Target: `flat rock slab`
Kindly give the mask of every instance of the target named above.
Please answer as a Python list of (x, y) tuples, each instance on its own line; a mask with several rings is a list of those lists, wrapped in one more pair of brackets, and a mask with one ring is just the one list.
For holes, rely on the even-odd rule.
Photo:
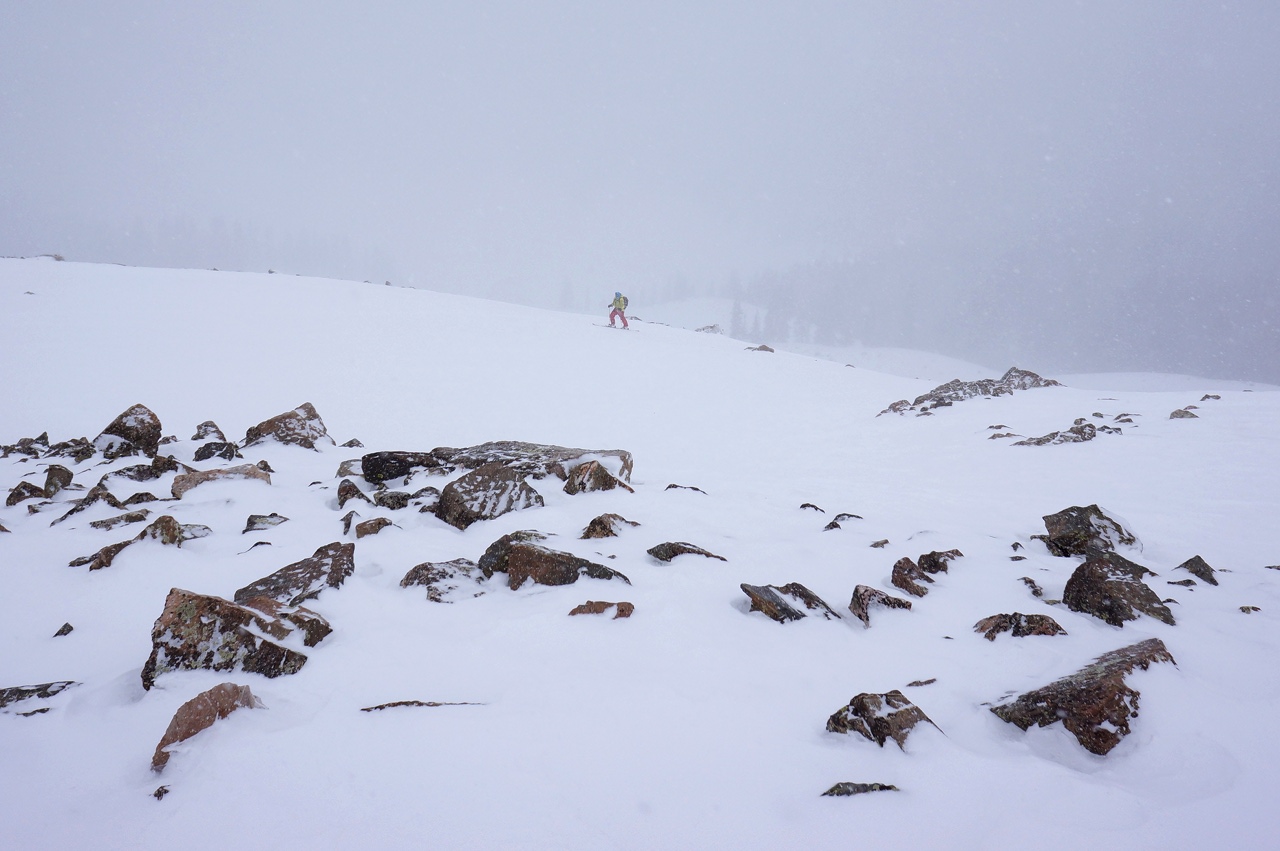
[(1142, 577), (1155, 575), (1149, 570), (1114, 553), (1102, 553), (1078, 566), (1066, 583), (1062, 599), (1070, 610), (1092, 615), (1114, 626), (1122, 627), (1125, 622), (1136, 620), (1141, 612), (1170, 625), (1176, 624), (1172, 613), (1155, 592), (1142, 581)]
[(669, 562), (678, 556), (687, 554), (698, 555), (708, 558), (728, 561), (725, 558), (695, 545), (685, 542), (665, 542), (647, 550), (647, 554), (660, 561)]
[(912, 607), (912, 602), (891, 596), (884, 592), (866, 585), (856, 585), (848, 608), (866, 627), (870, 626), (869, 612), (872, 606), (882, 606), (888, 608), (904, 609), (910, 611)]
[(314, 406), (307, 401), (294, 410), (283, 413), (262, 422), (248, 429), (241, 445), (247, 447), (271, 438), (285, 445), (297, 445), (314, 451), (316, 442), (334, 443)]
[(809, 589), (801, 584), (793, 582), (783, 586), (756, 586), (743, 583), (739, 586), (751, 601), (750, 611), (758, 611), (780, 623), (802, 619), (812, 612), (816, 612), (826, 619), (841, 619), (840, 615)]
[(1106, 755), (1130, 732), (1129, 719), (1137, 716), (1140, 693), (1127, 685), (1124, 678), (1138, 668), (1145, 670), (1152, 664), (1162, 662), (1176, 663), (1162, 641), (1153, 638), (1104, 654), (1082, 669), (1049, 685), (1021, 695), (1011, 703), (992, 707), (991, 711), (999, 717), (1025, 731), (1033, 725), (1042, 727), (1061, 722), (1091, 754)]
[(923, 722), (936, 726), (929, 717), (897, 689), (884, 694), (862, 693), (855, 696), (848, 704), (829, 717), (826, 728), (829, 733), (857, 733), (883, 747), (886, 741), (893, 740), (903, 749), (910, 734), (916, 725)]
[(979, 621), (974, 627), (975, 632), (983, 633), (986, 640), (993, 641), (1001, 633), (1008, 632), (1014, 637), (1067, 635), (1066, 631), (1051, 617), (1041, 614), (1024, 614), (1015, 612), (1010, 614), (999, 614), (990, 616)]
[(334, 542), (320, 547), (309, 557), (288, 565), (265, 577), (237, 590), (233, 596), (237, 603), (256, 597), (266, 597), (293, 607), (317, 597), (326, 588), (338, 588), (354, 571), (355, 543)]
[(196, 696), (179, 707), (154, 752), (151, 765), (152, 771), (158, 773), (164, 770), (170, 758), (169, 747), (189, 739), (241, 708), (265, 708), (261, 701), (254, 696), (249, 687), (230, 683), (222, 683)]
[(490, 546), (477, 563), (487, 579), (500, 572), (507, 574), (509, 587), (513, 590), (520, 588), (526, 581), (552, 586), (573, 584), (582, 576), (603, 580), (620, 579), (630, 585), (630, 580), (621, 573), (579, 557), (542, 546), (540, 542), (546, 540), (546, 536), (536, 531), (521, 531), (504, 536)]

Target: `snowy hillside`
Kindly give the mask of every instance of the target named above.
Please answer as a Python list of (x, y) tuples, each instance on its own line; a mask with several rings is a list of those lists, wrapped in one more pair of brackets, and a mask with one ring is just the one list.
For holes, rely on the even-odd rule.
[[(1280, 551), (1272, 532), (1280, 506), (1280, 394), (1270, 387), (1088, 376), (1087, 387), (1041, 386), (936, 405), (918, 399), (946, 379), (999, 379), (1003, 371), (912, 379), (797, 354), (750, 351), (727, 337), (637, 321), (634, 333), (595, 327), (606, 320), (413, 290), (297, 277), (0, 260), (0, 338), (4, 339), (0, 482), (12, 494), (0, 520), (0, 823), (14, 848), (221, 847), (231, 824), (281, 848), (705, 848), (992, 847), (1015, 841), (1042, 847), (1247, 848), (1271, 844), (1280, 738), (1270, 720), (1280, 689)], [(1177, 664), (1155, 660), (1123, 679), (1141, 697), (1127, 735), (1105, 755), (1092, 754), (1059, 722), (1025, 731), (989, 711), (1082, 669), (1098, 656), (1157, 638)], [(238, 635), (274, 651), (272, 676), (242, 670), (165, 670), (165, 655), (202, 620), (165, 610), (171, 588), (227, 603), (268, 599)], [(1100, 557), (1154, 570), (1141, 581), (1171, 613), (1110, 624), (1072, 604), (1068, 581)], [(854, 697), (899, 692), (928, 717), (894, 744), (827, 729)], [(163, 772), (152, 772), (153, 755), (180, 706), (223, 682), (249, 687), (260, 707), (240, 709), (169, 748)], [(533, 549), (577, 556), (569, 584), (518, 583), (515, 563), (481, 559), (499, 539), (525, 529), (549, 536)], [(330, 545), (354, 545), (354, 569), (309, 587), (302, 611), (260, 581)], [(1099, 531), (1089, 555), (1052, 555), (1043, 516), (1095, 503), (1137, 540)], [(780, 623), (755, 610), (741, 586), (801, 584), (832, 607), (834, 618), (774, 591), (805, 617)], [(984, 636), (973, 626), (994, 614), (1051, 616), (1066, 635)], [(432, 588), (400, 584), (416, 565), (479, 562)], [(257, 425), (299, 409), (292, 425), (315, 449), (258, 436)], [(522, 509), (462, 522), (441, 507), (452, 495), (478, 514), (515, 494)], [(858, 585), (912, 605), (871, 607), (866, 627), (849, 608)], [(379, 482), (366, 455), (417, 452), (407, 469)], [(143, 413), (107, 427), (138, 403), (157, 416), (166, 440), (147, 451)], [(628, 618), (568, 614), (587, 601), (634, 604)], [(493, 440), (583, 448), (545, 464), (546, 450), (482, 448)], [(609, 512), (625, 518), (614, 537), (581, 538), (590, 521)], [(685, 541), (724, 559), (685, 554), (661, 562), (649, 549)], [(891, 784), (896, 790), (824, 798), (837, 783)], [(1198, 554), (1215, 572), (1216, 586), (1179, 566)], [(308, 609), (332, 628), (317, 640), (301, 625)], [(11, 689), (71, 681), (45, 698)], [(960, 551), (932, 574), (915, 568), (950, 550)], [(251, 514), (289, 518), (245, 532)], [(1068, 443), (1014, 446), (1055, 432)], [(593, 468), (599, 476), (572, 495), (572, 483)], [(105, 559), (103, 550), (155, 530)], [(152, 641), (162, 611), (172, 631)], [(211, 442), (227, 456), (195, 458)]]

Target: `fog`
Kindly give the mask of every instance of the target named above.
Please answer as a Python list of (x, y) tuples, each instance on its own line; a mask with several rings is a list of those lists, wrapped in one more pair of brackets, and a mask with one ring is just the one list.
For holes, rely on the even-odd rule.
[(349, 3), (296, 2), (195, 4), (121, 1), (8, 4), (0, 22), (0, 255), (60, 254), (72, 260), (304, 273), (393, 283), (571, 309), (597, 309), (621, 288), (641, 316), (644, 304), (681, 295), (716, 295), (770, 308), (763, 334), (829, 343), (904, 344), (1003, 368), (1013, 363), (1046, 371), (1155, 370), (1280, 382), (1280, 206), (1277, 202), (1280, 138), (1280, 5), (1263, 2), (942, 2)]

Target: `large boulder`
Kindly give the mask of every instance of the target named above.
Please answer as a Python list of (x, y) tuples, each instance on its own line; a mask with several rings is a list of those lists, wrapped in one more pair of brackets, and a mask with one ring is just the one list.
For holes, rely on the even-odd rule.
[(864, 585), (856, 585), (848, 609), (864, 624), (864, 628), (870, 626), (869, 611), (872, 605), (877, 605), (889, 608), (911, 610), (912, 604), (908, 601), (891, 596), (880, 590)]
[(456, 559), (448, 562), (425, 562), (412, 568), (399, 583), (402, 588), (425, 587), (428, 601), (440, 603), (453, 603), (450, 597), (468, 595), (476, 598), (484, 593), (479, 584), (484, 575), (476, 563), (466, 559)]
[(45, 498), (45, 489), (24, 480), (12, 488), (9, 493), (5, 503), (6, 507), (12, 507), (26, 500), (36, 498)]
[(246, 479), (262, 481), (269, 485), (271, 484), (270, 474), (266, 472), (256, 465), (247, 464), (218, 469), (195, 471), (178, 475), (171, 486), (172, 497), (179, 499), (190, 490), (202, 484), (215, 480)]
[(983, 633), (985, 638), (992, 642), (1002, 632), (1010, 632), (1012, 637), (1022, 637), (1040, 635), (1048, 636), (1067, 635), (1066, 631), (1051, 617), (1041, 614), (1024, 614), (1016, 612), (1009, 614), (999, 614), (990, 616), (979, 621), (974, 627), (974, 631)]
[(134, 455), (156, 456), (162, 436), (162, 425), (155, 413), (142, 404), (135, 404), (116, 417), (93, 442), (94, 448), (102, 453), (107, 460)]
[(222, 683), (196, 696), (179, 707), (154, 752), (151, 765), (152, 771), (159, 773), (165, 768), (170, 758), (169, 747), (191, 738), (241, 708), (265, 708), (261, 701), (254, 696), (249, 687), (228, 683)]
[(283, 444), (302, 446), (307, 449), (315, 450), (317, 442), (334, 443), (314, 406), (307, 402), (293, 410), (283, 413), (262, 422), (248, 429), (241, 445), (247, 447), (269, 439), (273, 439)]
[(841, 619), (840, 615), (809, 589), (800, 583), (793, 582), (783, 586), (755, 586), (743, 583), (739, 586), (751, 601), (750, 611), (759, 611), (775, 621), (782, 623), (803, 618), (810, 612), (816, 612), (825, 619)]
[(849, 704), (829, 717), (826, 728), (829, 733), (857, 733), (883, 747), (886, 741), (892, 739), (902, 750), (911, 732), (917, 724), (924, 722), (936, 726), (929, 717), (897, 689), (884, 694), (862, 693), (852, 698)]
[(66, 467), (56, 464), (51, 464), (47, 467), (44, 489), (44, 497), (50, 499), (63, 490), (71, 486), (73, 479), (73, 472)]
[(202, 440), (225, 442), (226, 438), (224, 434), (214, 421), (209, 420), (201, 423), (197, 426), (195, 432), (190, 439), (193, 441)]
[(619, 572), (571, 554), (550, 549), (541, 545), (548, 537), (536, 531), (521, 531), (504, 536), (490, 546), (477, 563), (486, 578), (490, 578), (496, 573), (505, 573), (508, 577), (508, 586), (513, 590), (520, 588), (526, 581), (552, 586), (573, 584), (582, 576), (605, 580), (618, 578), (630, 585), (630, 580)]
[(1156, 575), (1149, 570), (1114, 553), (1102, 552), (1078, 566), (1066, 583), (1062, 601), (1073, 611), (1089, 614), (1117, 627), (1136, 619), (1139, 613), (1146, 614), (1170, 625), (1176, 624), (1173, 615), (1157, 594), (1142, 581), (1143, 577)]
[(312, 556), (290, 564), (267, 576), (237, 590), (234, 595), (235, 602), (241, 603), (256, 597), (266, 597), (293, 607), (315, 598), (327, 587), (338, 588), (354, 571), (355, 543), (334, 542), (318, 548)]
[(1117, 521), (1105, 514), (1096, 504), (1085, 506), (1073, 506), (1042, 518), (1047, 531), (1047, 535), (1032, 537), (1043, 541), (1053, 555), (1062, 557), (1079, 555), (1090, 556), (1099, 552), (1113, 552), (1118, 545), (1133, 546), (1137, 543), (1136, 536)]
[(1091, 754), (1106, 755), (1130, 732), (1129, 719), (1137, 715), (1140, 693), (1126, 684), (1125, 677), (1137, 668), (1146, 669), (1153, 663), (1175, 661), (1161, 640), (1153, 638), (1104, 654), (1077, 672), (1039, 689), (1023, 694), (1010, 703), (992, 707), (991, 712), (1025, 731), (1033, 725), (1042, 727), (1061, 722)]
[(926, 574), (948, 573), (949, 562), (955, 559), (963, 557), (963, 553), (957, 549), (953, 549), (945, 551), (935, 551), (921, 555), (918, 560), (918, 568)]
[[(307, 662), (306, 656), (279, 643), (298, 630), (298, 626), (287, 619), (218, 598), (174, 588), (169, 592), (164, 609), (152, 628), (152, 651), (141, 672), (143, 689), (150, 689), (158, 676), (169, 671), (206, 669), (217, 671), (241, 670), (261, 674), (269, 678), (295, 673)], [(314, 646), (309, 638), (303, 642), (307, 646)]]
[(450, 525), (464, 530), (477, 521), (491, 519), (513, 511), (544, 506), (544, 501), (541, 495), (525, 481), (526, 475), (517, 468), (494, 462), (475, 469), (445, 486), (435, 507), (435, 515)]

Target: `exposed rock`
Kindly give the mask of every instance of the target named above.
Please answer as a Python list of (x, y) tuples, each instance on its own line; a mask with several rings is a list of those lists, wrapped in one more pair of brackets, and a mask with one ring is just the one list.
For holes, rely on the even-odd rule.
[(993, 642), (999, 633), (1010, 632), (1013, 638), (1037, 635), (1054, 636), (1068, 634), (1052, 617), (1040, 614), (1024, 614), (1016, 612), (1011, 614), (998, 614), (987, 617), (975, 624), (974, 631), (984, 633), (984, 637)]
[(431, 454), (445, 464), (455, 468), (476, 469), (494, 463), (502, 464), (534, 479), (541, 479), (553, 475), (565, 482), (573, 468), (586, 461), (613, 458), (619, 463), (617, 477), (620, 481), (629, 482), (632, 474), (633, 460), (631, 453), (624, 450), (588, 450), (516, 441), (497, 441), (460, 449), (441, 447), (432, 450)]
[(806, 502), (806, 503), (801, 504), (800, 509), (803, 510), (808, 509), (816, 511), (820, 513), (825, 513), (825, 511), (816, 505), (811, 503)]
[(0, 446), (0, 458), (6, 458), (13, 454), (22, 455), (31, 458), (37, 458), (49, 451), (48, 433), (46, 432), (35, 438), (21, 438), (13, 444)]
[(10, 530), (9, 530), (1, 524), (0, 525), (0, 533), (6, 533), (6, 534), (10, 533)]
[(1173, 580), (1167, 581), (1167, 584), (1185, 587), (1194, 587), (1197, 583), (1192, 579), (1186, 579), (1182, 580)]
[(357, 539), (377, 534), (383, 529), (394, 524), (389, 518), (379, 517), (357, 524), (355, 528)]
[(245, 448), (270, 438), (287, 445), (297, 445), (314, 451), (316, 442), (323, 441), (330, 444), (334, 443), (318, 413), (311, 403), (307, 402), (293, 410), (283, 413), (262, 422), (248, 429), (241, 444)]
[(118, 510), (124, 510), (126, 506), (110, 493), (104, 485), (99, 484), (89, 490), (84, 497), (79, 500), (74, 507), (60, 517), (51, 522), (51, 526), (56, 525), (100, 502), (104, 502), (109, 506)]
[(482, 703), (470, 702), (442, 702), (436, 701), (402, 700), (363, 708), (359, 711), (366, 712), (380, 711), (391, 708), (412, 707), (433, 708), (447, 706), (463, 706), (486, 705)]
[(846, 522), (849, 520), (860, 520), (864, 519), (862, 516), (845, 512), (841, 512), (832, 519), (837, 522)]
[(43, 488), (26, 481), (22, 481), (11, 489), (5, 503), (6, 507), (12, 507), (27, 499), (38, 498), (45, 498), (45, 492)]
[(255, 531), (262, 531), (279, 525), (288, 521), (290, 519), (274, 512), (267, 515), (255, 514), (248, 516), (245, 527), (242, 531), (242, 534)]
[(361, 516), (355, 510), (351, 510), (342, 517), (343, 529), (343, 535), (349, 535), (354, 521)]
[(679, 555), (688, 554), (699, 555), (709, 558), (727, 561), (724, 557), (715, 554), (709, 551), (686, 542), (665, 542), (647, 550), (648, 554), (659, 561), (670, 562)]
[(695, 331), (700, 333), (723, 334), (724, 332), (718, 324), (710, 324), (695, 329)]
[(870, 626), (869, 611), (872, 605), (879, 605), (891, 608), (911, 610), (912, 604), (908, 601), (891, 596), (880, 590), (864, 585), (857, 585), (854, 590), (850, 604), (849, 609), (866, 627)]
[(71, 561), (68, 565), (75, 567), (88, 565), (90, 571), (110, 567), (115, 557), (126, 548), (137, 542), (145, 540), (156, 540), (165, 545), (179, 546), (187, 540), (205, 537), (211, 532), (208, 527), (197, 524), (182, 525), (173, 516), (163, 515), (143, 530), (134, 538), (104, 547), (95, 554), (78, 558)]
[(758, 611), (770, 618), (781, 623), (806, 617), (806, 612), (792, 605), (789, 600), (802, 604), (807, 611), (815, 611), (822, 615), (824, 619), (840, 619), (840, 615), (815, 594), (802, 584), (793, 582), (780, 587), (771, 585), (757, 586), (741, 583), (740, 588), (751, 600), (750, 611)]
[(75, 628), (68, 622), (66, 622), (55, 632), (54, 637), (63, 637), (70, 634)]
[(920, 580), (931, 584), (935, 581), (917, 566), (917, 564), (908, 557), (903, 557), (894, 564), (891, 576), (891, 583), (896, 587), (916, 597), (924, 597), (929, 591), (921, 585), (915, 580)]
[(422, 586), (426, 588), (428, 601), (439, 603), (451, 603), (450, 597), (462, 589), (471, 591), (470, 597), (480, 596), (483, 592), (477, 588), (483, 575), (477, 564), (467, 559), (456, 559), (452, 561), (439, 563), (427, 562), (413, 567), (399, 583), (402, 588)]
[(1137, 620), (1139, 611), (1170, 625), (1176, 624), (1173, 615), (1156, 594), (1141, 580), (1144, 575), (1155, 575), (1151, 571), (1114, 553), (1101, 553), (1078, 566), (1066, 584), (1062, 599), (1070, 610), (1092, 615), (1114, 626), (1121, 627), (1126, 621)]
[(344, 507), (348, 501), (355, 499), (370, 504), (372, 504), (368, 497), (364, 494), (356, 484), (349, 479), (343, 479), (338, 486), (337, 497), (339, 510)]
[(358, 475), (363, 476), (361, 458), (344, 460), (339, 466), (335, 474), (335, 478), (347, 478)]
[(1169, 418), (1170, 419), (1198, 418), (1198, 415), (1187, 409), (1178, 409), (1170, 413)]
[[(0, 688), (0, 710), (19, 703), (33, 699), (46, 700), (69, 688), (80, 684), (73, 681), (56, 681), (43, 684)], [(18, 714), (30, 715), (35, 713), (27, 712)]]
[(1039, 598), (1043, 597), (1043, 590), (1041, 586), (1029, 577), (1021, 577), (1020, 581), (1024, 583), (1035, 597)]
[(419, 513), (429, 513), (433, 514), (436, 512), (440, 498), (440, 491), (433, 487), (428, 486), (422, 488), (410, 495), (411, 504), (420, 506)]
[(1251, 605), (1244, 605), (1239, 607), (1241, 612), (1246, 614), (1263, 611), (1259, 607)]
[(1048, 535), (1031, 537), (1043, 541), (1053, 555), (1062, 557), (1079, 555), (1090, 556), (1098, 552), (1111, 552), (1119, 545), (1132, 546), (1137, 543), (1136, 537), (1115, 520), (1107, 516), (1097, 505), (1073, 506), (1042, 518)]
[(835, 784), (821, 796), (850, 796), (881, 791), (899, 791), (898, 787), (889, 784), (843, 782)]
[(152, 628), (153, 649), (141, 673), (144, 689), (150, 689), (158, 676), (169, 671), (205, 669), (217, 671), (243, 670), (272, 678), (299, 671), (308, 659), (305, 655), (276, 643), (295, 631), (296, 626), (283, 618), (270, 616), (247, 606), (175, 588), (170, 591), (163, 611)]
[(212, 441), (199, 446), (194, 455), (194, 460), (198, 462), (207, 460), (214, 457), (230, 460), (243, 458), (236, 444), (224, 441)]
[(929, 679), (913, 681), (907, 684), (907, 687), (921, 687), (933, 684), (937, 682), (937, 678), (931, 678)]
[(406, 508), (409, 504), (411, 497), (410, 493), (399, 491), (382, 491), (375, 494), (373, 500), (373, 504), (391, 510), (400, 510)]
[(342, 448), (364, 448), (364, 445), (359, 439), (353, 438), (341, 444)]
[(918, 568), (927, 574), (936, 574), (940, 572), (944, 573), (948, 572), (948, 561), (963, 557), (963, 553), (957, 549), (952, 549), (945, 551), (935, 551), (921, 555), (918, 561)]
[(694, 486), (687, 486), (671, 483), (673, 484), (668, 484), (664, 490), (680, 489), (692, 491), (706, 495), (706, 491)]
[(257, 461), (256, 467), (261, 471), (272, 475), (275, 472), (270, 465), (265, 459)]
[(125, 479), (136, 482), (152, 481), (160, 478), (167, 473), (180, 471), (192, 472), (192, 468), (180, 465), (173, 456), (157, 456), (148, 464), (134, 465), (122, 468), (108, 473), (101, 478), (100, 484), (108, 484), (114, 479)]
[(160, 499), (150, 492), (140, 492), (134, 494), (122, 501), (122, 507), (128, 507), (140, 504), (158, 501)]
[(1217, 394), (1206, 394), (1201, 397), (1200, 401), (1216, 400), (1220, 400), (1221, 396)]
[(84, 437), (58, 443), (52, 446), (44, 453), (44, 457), (68, 457), (77, 463), (82, 463), (92, 457), (96, 452), (95, 446)]
[(270, 475), (255, 465), (246, 464), (226, 468), (196, 471), (178, 475), (174, 480), (171, 489), (172, 497), (179, 499), (193, 488), (210, 481), (228, 479), (246, 479), (262, 481), (270, 486), (271, 482)]
[(826, 727), (828, 732), (845, 734), (855, 732), (883, 747), (886, 741), (892, 739), (903, 749), (910, 733), (917, 724), (924, 722), (935, 725), (928, 716), (896, 689), (884, 694), (861, 693), (854, 697), (847, 706), (840, 709), (829, 718)]
[(634, 604), (624, 601), (617, 602), (589, 601), (576, 607), (568, 613), (572, 616), (588, 614), (593, 615), (605, 614), (611, 607), (615, 609), (614, 619), (620, 619), (629, 618), (634, 612)]
[(440, 470), (445, 464), (431, 452), (414, 452), (388, 451), (366, 454), (360, 460), (363, 477), (370, 483), (382, 483), (395, 478), (406, 477), (418, 469)]
[(241, 603), (255, 597), (266, 597), (293, 607), (315, 598), (327, 587), (339, 588), (354, 571), (355, 543), (334, 542), (318, 548), (312, 556), (288, 565), (267, 576), (237, 590), (234, 595), (235, 602)]
[(1014, 442), (1011, 446), (1036, 446), (1086, 442), (1092, 440), (1097, 436), (1098, 430), (1092, 423), (1086, 423), (1075, 425), (1063, 431), (1055, 431), (1040, 437), (1026, 439)]
[(1126, 684), (1125, 677), (1137, 668), (1146, 669), (1156, 662), (1175, 662), (1162, 641), (1154, 638), (1104, 654), (1077, 672), (1039, 689), (1023, 694), (1011, 703), (992, 707), (991, 712), (1025, 731), (1033, 725), (1043, 727), (1060, 721), (1089, 752), (1105, 756), (1130, 732), (1129, 719), (1137, 716), (1140, 693)]
[(162, 435), (160, 419), (144, 405), (135, 404), (115, 418), (94, 441), (94, 448), (102, 453), (107, 460), (138, 454), (152, 457), (156, 455)]
[(875, 548), (882, 549), (890, 543), (888, 539), (880, 539), (870, 544), (870, 547)]
[(477, 521), (492, 519), (507, 513), (545, 505), (542, 496), (525, 481), (525, 474), (515, 468), (494, 462), (475, 469), (449, 484), (442, 491), (434, 513), (443, 521), (457, 528), (464, 530)]
[(623, 524), (638, 528), (639, 523), (627, 520), (620, 515), (611, 513), (607, 513), (594, 518), (583, 531), (580, 539), (597, 539), (617, 536), (619, 529)]
[(508, 586), (513, 590), (519, 589), (529, 579), (536, 584), (556, 586), (575, 583), (581, 576), (605, 580), (618, 578), (630, 585), (630, 580), (619, 572), (570, 554), (549, 549), (538, 543), (546, 539), (546, 535), (533, 531), (521, 531), (504, 536), (490, 546), (479, 560), (479, 567), (487, 579), (499, 572), (508, 574)]
[(1216, 586), (1219, 584), (1215, 577), (1215, 571), (1201, 556), (1197, 555), (1186, 561), (1174, 569), (1187, 570), (1195, 576), (1208, 584)]
[(171, 790), (168, 785), (160, 785), (151, 795), (157, 800), (163, 800), (164, 797), (168, 795)]
[(156, 748), (152, 760), (151, 767), (153, 772), (162, 772), (171, 757), (168, 748), (172, 745), (189, 739), (240, 708), (265, 708), (261, 701), (254, 696), (248, 686), (242, 686), (231, 683), (222, 683), (200, 694), (180, 706)]
[(633, 488), (617, 478), (597, 460), (590, 460), (579, 464), (570, 471), (563, 490), (572, 496), (583, 492), (612, 490), (620, 487), (630, 492), (634, 492)]
[(966, 382), (957, 379), (937, 387), (909, 403), (905, 399), (894, 403), (880, 413), (892, 413), (904, 414), (908, 411), (930, 412), (936, 408), (949, 406), (954, 403), (979, 396), (988, 397), (1007, 395), (1019, 390), (1062, 385), (1058, 381), (1042, 378), (1035, 373), (1012, 367), (998, 380), (988, 379)]
[(221, 442), (225, 442), (226, 438), (223, 432), (212, 420), (201, 422), (197, 427), (195, 432), (190, 439), (191, 441), (204, 440), (209, 440)]
[(752, 351), (770, 353), (774, 353), (776, 350), (765, 344), (759, 344), (761, 345), (746, 348), (747, 351)]
[(50, 464), (47, 469), (44, 490), (44, 496), (51, 499), (59, 492), (71, 486), (73, 479), (73, 472), (67, 468), (57, 464)]
[(833, 519), (827, 525), (823, 527), (823, 531), (830, 531), (842, 529), (841, 524), (837, 521)]

